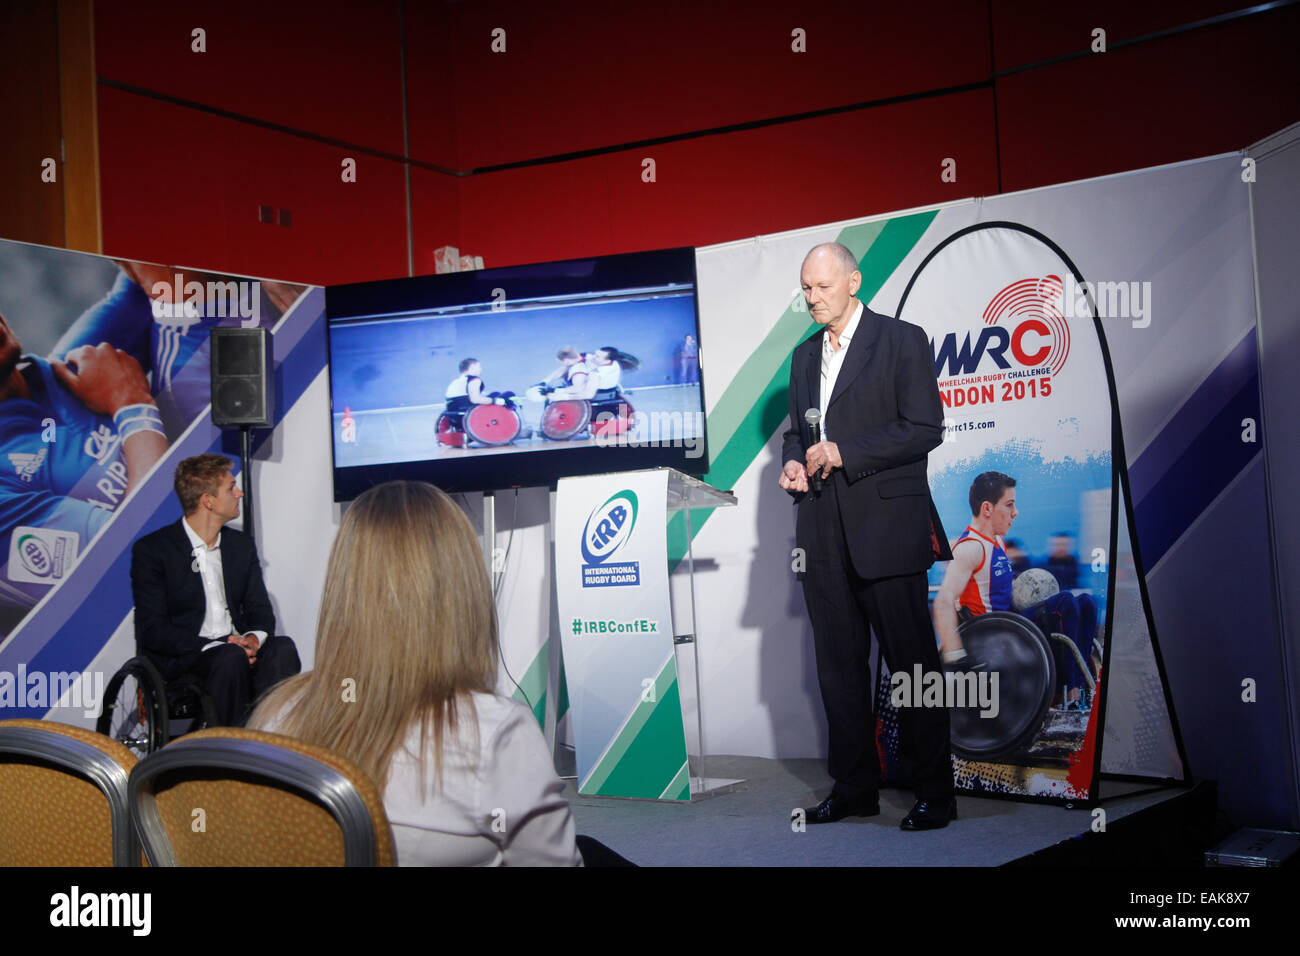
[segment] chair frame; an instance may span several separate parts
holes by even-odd
[[[343,835],[345,866],[378,866],[378,842],[370,812],[353,783],[340,771],[307,755],[264,742],[230,737],[181,738],[138,762],[129,779],[129,807],[131,820],[139,835],[151,866],[179,866],[155,803],[156,778],[173,770],[202,767],[246,773],[292,787],[321,802],[339,825]]]
[[[112,855],[115,867],[134,867],[140,865],[140,844],[135,831],[129,805],[129,772],[109,755],[87,743],[54,730],[0,724],[0,753],[44,760],[90,779],[106,797],[110,809],[112,824]]]

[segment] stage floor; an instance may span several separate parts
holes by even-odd
[[[1091,830],[1092,810],[958,795],[959,819],[938,832],[903,832],[898,825],[913,803],[913,794],[894,789],[881,791],[881,815],[791,831],[790,816],[793,808],[814,806],[831,790],[823,759],[778,760],[738,756],[710,756],[704,769],[711,778],[742,778],[745,782],[732,791],[682,804],[579,796],[572,779],[567,781],[578,832],[595,838],[635,864],[646,866],[999,866]],[[1102,782],[1107,824],[1186,792],[1178,787],[1107,798],[1133,789],[1135,784]]]

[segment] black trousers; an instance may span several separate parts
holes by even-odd
[[[814,509],[813,540],[808,543],[803,588],[814,637],[818,677],[829,728],[828,768],[837,792],[851,798],[877,795],[881,773],[876,740],[874,693],[870,664],[870,632],[874,630],[890,672],[911,674],[917,662],[926,671],[941,672],[941,663],[927,602],[928,583],[924,572],[866,580],[855,573],[847,547],[833,480],[828,480],[822,493],[803,502],[800,507]],[[900,707],[900,748],[904,771],[915,784],[917,800],[948,799],[954,791],[950,754],[949,717],[945,707]]]
[[[294,642],[287,635],[271,636],[259,647],[256,660],[251,668],[245,650],[237,645],[227,644],[199,653],[196,658],[188,659],[183,671],[193,675],[203,684],[205,691],[213,699],[219,726],[243,726],[255,704],[265,692],[279,682],[300,672],[301,664]]]

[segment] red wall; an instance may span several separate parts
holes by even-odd
[[[836,1],[792,13],[789,4],[667,3],[661,5],[436,3],[389,0],[172,3],[159,0],[100,0],[95,4],[105,251],[322,284],[406,274],[408,221],[403,155],[410,156],[410,224],[415,272],[431,272],[435,247],[451,243],[493,265],[676,245],[698,245],[970,196],[1024,188],[1235,150],[1300,118],[1300,5],[1125,47],[1122,41],[1234,10],[1241,2],[1043,4],[1035,0],[945,1],[909,6]],[[531,161],[879,100],[894,100],[869,108],[542,163]],[[1094,27],[1105,28],[1109,52],[1044,64],[1088,48]],[[257,222],[261,204],[293,211],[290,228]],[[402,146],[402,32],[405,36],[409,155]],[[207,53],[191,52],[191,29],[206,30]],[[341,181],[343,158],[357,160],[357,183]],[[956,160],[957,182],[940,180],[943,159]],[[489,49],[496,27],[506,30],[506,53]],[[795,28],[805,30],[807,53],[790,51]],[[656,182],[641,179],[645,158],[655,161]]]

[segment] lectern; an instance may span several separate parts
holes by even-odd
[[[558,483],[552,515],[555,604],[576,753],[580,794],[686,801],[736,782],[708,778],[703,762],[704,742],[698,659],[699,636],[691,534],[691,511],[737,504],[735,496],[671,468],[567,478]],[[695,666],[694,720],[700,752],[689,760],[676,657],[678,645],[690,645]],[[675,608],[670,591],[667,522],[680,511],[686,527],[685,568],[687,598]],[[557,687],[551,686],[547,698],[558,699]]]

